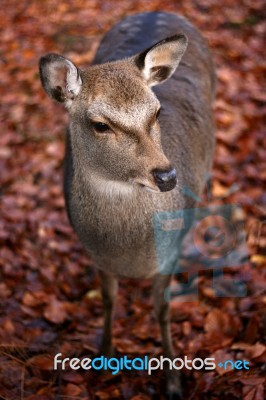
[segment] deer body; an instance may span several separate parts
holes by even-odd
[[[112,28],[105,36],[98,50],[93,65],[81,72],[75,65],[63,57],[52,54],[43,58],[40,63],[41,78],[44,87],[50,96],[66,104],[70,115],[70,122],[67,135],[65,177],[64,187],[69,218],[81,241],[90,254],[100,272],[105,310],[105,321],[102,351],[111,354],[111,324],[118,277],[152,278],[155,295],[155,311],[160,323],[165,356],[173,357],[169,326],[168,306],[164,298],[164,290],[169,284],[170,276],[158,274],[158,269],[152,221],[154,213],[195,207],[195,200],[183,194],[182,187],[187,187],[198,196],[201,192],[207,173],[211,165],[214,142],[214,130],[211,106],[214,95],[214,73],[212,61],[206,44],[199,32],[185,19],[176,15],[158,12],[130,16]],[[179,380],[172,370],[167,372],[167,385],[170,393],[180,393]],[[158,118],[159,106],[161,110]]]

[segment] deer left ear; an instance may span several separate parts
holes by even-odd
[[[42,84],[44,88],[48,95],[59,102],[65,103],[66,106],[69,107],[74,99],[78,94],[81,90],[82,82],[78,68],[68,59],[58,54],[50,53],[40,59],[39,67],[40,71],[40,76]]]
[[[141,53],[136,56],[135,61],[136,64],[141,71],[146,81],[149,86],[153,86],[162,83],[168,79],[175,71],[180,62],[183,55],[187,47],[188,40],[185,35],[176,35],[165,39],[159,42],[150,48]]]

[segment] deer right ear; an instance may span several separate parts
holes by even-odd
[[[149,48],[135,57],[135,62],[137,66],[141,71],[144,78],[149,86],[153,86],[162,83],[168,79],[175,71],[180,62],[183,55],[187,47],[188,41],[187,37],[182,34],[169,37],[159,42],[153,46]]]
[[[40,75],[41,81],[44,88],[48,95],[59,102],[63,102],[68,107],[70,106],[73,100],[78,94],[81,88],[82,82],[78,68],[69,60],[62,56],[56,54],[50,53],[40,59],[39,65]]]

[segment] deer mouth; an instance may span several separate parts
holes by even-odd
[[[161,192],[157,185],[154,183],[153,183],[146,179],[137,179],[139,180],[134,180],[133,183],[137,185],[137,186],[143,190],[150,192],[156,193],[160,193]]]

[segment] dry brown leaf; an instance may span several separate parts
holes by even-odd
[[[65,303],[58,300],[57,300],[55,296],[50,296],[49,303],[46,308],[45,307],[44,314],[45,318],[51,322],[58,324],[63,323],[69,316],[67,310],[66,304]]]
[[[35,368],[37,368],[41,370],[53,371],[54,369],[54,361],[52,356],[50,356],[52,355],[48,353],[46,354],[41,354],[34,356],[27,360],[26,365],[29,366],[34,369]]]
[[[226,362],[224,361],[230,360],[234,361],[234,357],[230,353],[225,351],[226,350],[220,349],[222,350],[217,350],[217,351],[213,353],[211,357],[213,357],[215,358],[216,366],[216,371],[217,371],[219,375],[223,375],[232,371],[233,369],[231,363],[227,363],[229,364],[225,366],[227,368],[221,367],[217,364],[221,363],[223,364]]]
[[[82,389],[76,385],[72,383],[69,383],[64,387],[63,392],[65,396],[78,396],[82,393]]]

